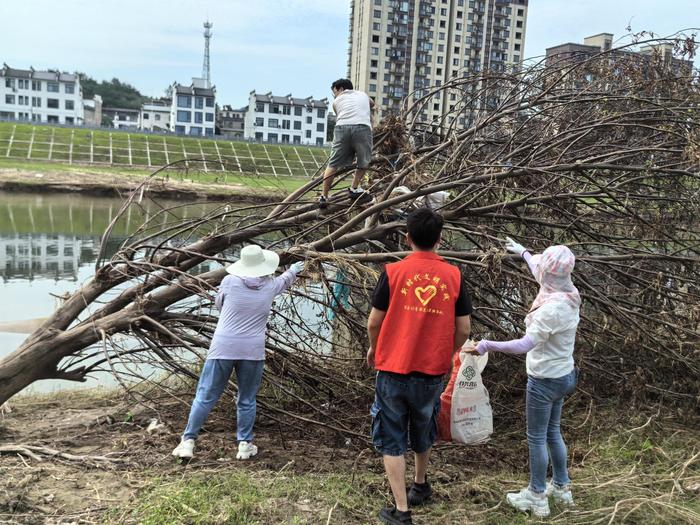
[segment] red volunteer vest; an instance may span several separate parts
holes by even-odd
[[[414,371],[432,375],[440,375],[449,372],[454,351],[455,305],[460,290],[461,276],[458,268],[446,262],[434,252],[414,252],[399,262],[386,265],[390,296],[389,306],[379,334],[375,356],[375,366],[377,370],[406,374]]]

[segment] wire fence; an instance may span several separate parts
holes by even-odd
[[[185,167],[200,169],[206,172],[229,172],[252,175],[293,176],[311,176],[323,166],[329,156],[326,148],[298,145],[269,144],[226,140],[110,131],[25,124],[0,123],[0,158],[97,166],[108,166],[146,168],[155,168],[177,161],[184,161]]]

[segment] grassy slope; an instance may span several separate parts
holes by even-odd
[[[223,160],[226,171],[283,176],[310,176],[326,161],[328,153],[324,148],[302,146],[274,145],[163,135],[151,135],[118,131],[64,128],[0,122],[0,158],[21,160],[50,161],[66,163],[71,159],[73,163],[86,164],[108,164],[118,166],[159,166],[182,159],[207,159],[207,171],[222,171],[219,159]]]

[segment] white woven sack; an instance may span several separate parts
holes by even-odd
[[[460,368],[452,396],[451,415],[451,435],[454,442],[469,444],[475,444],[488,441],[493,430],[492,410],[490,404],[488,391],[483,385],[481,374],[488,360],[488,354],[478,357],[462,351],[460,355]]]

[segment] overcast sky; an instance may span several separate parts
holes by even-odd
[[[99,80],[117,77],[134,85],[145,95],[160,96],[172,81],[188,83],[191,77],[201,75],[203,48],[202,23],[208,16],[214,25],[211,52],[212,78],[217,87],[219,104],[246,105],[250,89],[284,95],[330,97],[329,83],[346,74],[349,0],[26,0],[20,1],[0,0],[0,60],[14,67],[56,68],[69,71],[80,70]],[[633,31],[651,30],[664,36],[688,27],[700,27],[699,0],[530,0],[526,37],[526,57],[541,55],[546,48],[563,42],[580,41],[586,36],[609,31],[621,37],[630,23]]]

